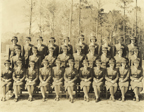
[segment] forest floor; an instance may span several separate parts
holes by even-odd
[[[45,102],[43,102],[41,98],[42,98],[41,94],[34,96],[35,100],[31,102],[27,101],[28,95],[29,94],[24,92],[21,99],[18,102],[14,102],[14,98],[13,97],[8,100],[4,102],[1,102],[0,100],[0,112],[144,112],[144,93],[141,94],[141,99],[143,99],[139,102],[132,101],[131,97],[124,102],[122,102],[117,100],[114,102],[104,98],[101,102],[95,103],[94,98],[91,97],[89,102],[84,101],[83,98],[83,97],[75,99],[74,103],[70,103],[67,98],[62,97],[58,102],[54,100],[54,96],[49,96],[47,101]],[[1,68],[3,68],[3,63],[6,57],[5,58],[5,54],[1,54],[1,62]],[[1,94],[1,90],[0,88],[0,92]],[[1,95],[0,93],[0,97],[1,99]]]

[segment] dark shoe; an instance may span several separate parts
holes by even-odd
[[[30,97],[28,97],[28,101],[30,101]]]
[[[136,102],[139,102],[140,101],[139,98],[136,98]]]
[[[45,100],[47,99],[43,98],[43,102],[47,101]]]
[[[97,97],[95,101],[97,103],[99,100]]]
[[[87,99],[85,95],[84,97],[84,101],[88,100]]]
[[[15,98],[14,101],[17,102],[18,102],[18,98]]]
[[[112,97],[110,96],[109,100],[112,100]]]
[[[33,99],[34,98],[30,97],[30,101],[33,101]]]
[[[134,96],[133,101],[136,101],[136,98]]]
[[[123,100],[121,99],[123,98],[119,98],[119,101]]]
[[[122,98],[122,102],[126,101],[125,100],[125,98]]]
[[[115,102],[115,98],[113,97],[112,96],[112,101]]]
[[[86,101],[89,102],[89,98],[88,97]]]
[[[75,102],[74,101],[73,97],[71,100],[71,103]]]
[[[2,96],[1,101],[3,101],[3,97]]]

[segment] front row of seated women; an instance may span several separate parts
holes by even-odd
[[[139,101],[139,95],[142,90],[142,87],[143,71],[139,66],[139,62],[140,62],[139,58],[134,60],[134,64],[129,70],[126,65],[127,61],[124,57],[121,61],[121,66],[118,68],[115,67],[115,61],[113,58],[109,60],[109,67],[107,68],[101,68],[101,60],[97,59],[95,63],[97,65],[93,69],[89,68],[89,62],[85,59],[83,62],[83,67],[81,67],[79,71],[74,67],[74,60],[70,58],[68,62],[69,66],[69,67],[65,68],[61,67],[61,62],[58,58],[56,61],[56,66],[51,69],[49,66],[48,60],[43,60],[42,65],[43,63],[43,67],[38,71],[35,67],[35,62],[30,60],[29,64],[29,68],[25,71],[22,66],[22,60],[19,60],[16,62],[18,67],[13,70],[10,68],[10,64],[11,64],[9,60],[6,60],[4,64],[5,68],[2,73],[1,80],[2,78],[2,88],[3,96],[1,100],[4,101],[6,100],[6,94],[9,90],[10,87],[13,83],[13,87],[15,96],[15,101],[17,102],[21,94],[21,90],[24,84],[24,81],[26,81],[25,88],[28,90],[29,96],[28,100],[31,101],[33,100],[33,93],[36,86],[40,88],[42,94],[43,100],[44,101],[46,101],[46,94],[47,90],[50,86],[52,83],[52,88],[54,88],[56,95],[55,101],[59,101],[59,95],[61,86],[63,85],[63,80],[64,82],[64,86],[66,91],[68,91],[69,98],[70,102],[74,102],[73,96],[74,86],[79,81],[76,79],[80,79],[80,86],[84,93],[84,100],[89,102],[89,98],[88,94],[91,84],[93,88],[95,95],[95,102],[101,101],[100,100],[100,95],[101,89],[105,84],[107,91],[110,91],[110,100],[115,101],[115,97],[114,97],[118,87],[118,85],[121,91],[121,96],[120,100],[125,101],[125,95],[130,85],[135,95],[134,100]],[[53,83],[52,81],[51,79],[53,79]]]

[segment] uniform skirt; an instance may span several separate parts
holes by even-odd
[[[65,81],[65,89],[66,91],[68,87],[73,87],[74,86],[74,82]]]
[[[1,86],[3,86],[1,87],[6,86],[10,87],[12,84],[12,82],[7,82],[1,81]]]
[[[108,91],[110,88],[111,87],[117,87],[117,83],[112,83],[108,81],[105,82],[106,88]]]
[[[15,86],[20,86],[21,88],[21,90],[24,83],[19,81],[19,82],[14,81],[13,85],[13,89],[15,89]]]
[[[127,81],[123,82],[119,82],[119,86],[121,90],[122,87],[128,87],[129,86],[129,82]]]
[[[142,82],[138,82],[132,81],[130,83],[132,87],[132,89],[135,89],[137,87],[141,87],[142,88],[143,87],[143,83]]]
[[[32,81],[32,82],[27,81],[25,87],[26,88],[28,88],[28,86],[35,86],[36,84],[37,83]]]
[[[54,88],[56,86],[61,86],[62,84],[62,82],[58,81],[54,81],[52,84],[52,88]]]
[[[88,86],[89,87],[91,83],[90,81],[81,81],[80,84],[81,90],[84,86]]]
[[[102,82],[96,82],[94,80],[92,85],[94,89],[95,85],[97,87],[101,87],[105,84]]]

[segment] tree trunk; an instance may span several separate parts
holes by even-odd
[[[69,27],[69,36],[71,39],[72,35],[72,22],[73,10],[73,0],[71,0],[71,8],[70,13],[70,17],[69,21],[70,19],[69,24],[70,22]]]
[[[31,32],[32,20],[32,16],[33,4],[32,5],[33,1],[31,0],[31,4],[30,8],[31,6],[30,13],[30,19],[29,32],[29,36],[31,36]]]

